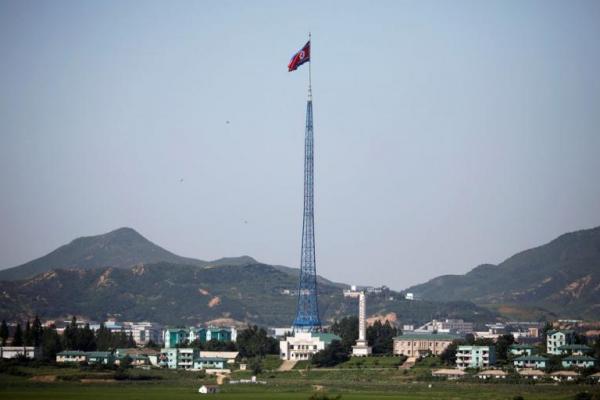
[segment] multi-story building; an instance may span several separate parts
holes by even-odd
[[[419,333],[411,333],[398,336],[393,339],[393,351],[395,355],[405,355],[411,357],[417,357],[430,354],[439,355],[454,341],[462,338],[461,336],[447,333],[433,333],[429,334]]]
[[[221,327],[210,327],[204,328],[192,329],[191,328],[189,338],[190,342],[198,339],[202,344],[203,343],[213,340],[222,341],[236,341],[237,337],[237,331],[234,327],[229,328]]]
[[[284,360],[307,360],[314,354],[319,351],[322,350],[334,340],[342,340],[339,336],[329,333],[299,332],[295,332],[294,336],[289,336],[284,340],[280,340],[280,358]]]
[[[488,368],[494,365],[496,360],[495,354],[495,350],[493,346],[470,346],[462,345],[457,347],[456,360],[456,364],[459,369],[472,368]]]
[[[146,345],[151,341],[156,344],[162,344],[162,326],[156,323],[144,321],[145,322],[133,322],[125,323],[126,330],[130,331],[137,345]]]
[[[547,353],[555,355],[561,355],[562,351],[560,349],[562,346],[574,344],[574,331],[570,330],[552,330],[547,332],[547,337],[546,341],[547,349]]]
[[[159,360],[159,366],[168,368],[173,369],[192,369],[194,366],[194,362],[198,357],[198,350],[191,348],[162,348]]]
[[[198,328],[193,327],[189,328],[170,328],[163,331],[163,342],[166,348],[175,347],[186,342],[189,343],[196,341],[203,343],[213,340],[222,341],[236,341],[237,337],[237,330],[233,327],[218,327]]]
[[[163,331],[163,341],[165,348],[174,348],[188,340],[188,330],[181,328],[171,328]]]

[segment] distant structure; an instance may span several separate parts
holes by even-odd
[[[319,331],[321,327],[318,309],[315,250],[314,225],[314,151],[313,128],[312,91],[309,83],[306,117],[305,138],[304,183],[304,201],[303,222],[301,256],[300,277],[296,317],[293,323],[294,332],[310,332]]]
[[[359,328],[358,330],[359,336],[355,344],[352,348],[352,356],[367,356],[371,354],[372,350],[366,339],[366,298],[364,290],[357,290],[356,286],[352,286],[350,290],[344,290],[344,296],[346,297],[359,298],[359,314],[358,312]]]

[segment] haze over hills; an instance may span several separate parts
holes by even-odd
[[[246,265],[256,263],[254,259],[248,256],[225,258],[212,261],[205,261],[192,258],[182,257],[168,251],[153,243],[131,228],[123,227],[105,234],[78,238],[44,256],[16,267],[0,270],[0,280],[13,280],[30,278],[40,273],[49,271],[56,268],[68,269],[72,268],[87,269],[103,267],[128,268],[138,264],[146,264],[162,262],[203,267],[221,265]]]
[[[468,300],[480,305],[490,306],[506,314],[517,311],[524,306],[534,308],[541,308],[562,317],[599,319],[600,315],[600,227],[565,234],[547,244],[518,253],[498,265],[480,265],[464,275],[445,275],[407,289],[427,300],[436,301]]]

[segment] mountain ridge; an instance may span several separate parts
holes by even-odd
[[[497,265],[483,264],[462,275],[442,275],[405,290],[432,301],[464,299],[475,303],[494,307],[503,305],[536,307],[543,308],[558,314],[580,317],[597,318],[600,314],[600,227],[566,233],[545,244],[519,252]]]
[[[202,267],[222,265],[244,265],[258,262],[249,256],[226,257],[211,261],[206,261],[177,255],[148,240],[133,228],[123,227],[98,235],[79,237],[43,256],[17,266],[0,270],[0,280],[14,280],[30,278],[40,273],[46,272],[56,268],[71,268],[86,269],[107,267],[120,268],[127,268],[139,264],[150,264],[160,262],[170,262],[176,264],[200,266]]]

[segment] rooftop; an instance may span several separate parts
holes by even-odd
[[[332,333],[312,333],[311,335],[312,337],[316,337],[327,344],[331,343],[334,339],[335,340],[341,341],[341,337]]]
[[[394,337],[394,340],[451,340],[449,341],[461,339],[464,337],[457,335],[446,333],[409,333]]]
[[[542,356],[536,355],[524,355],[514,359],[514,361],[548,361],[548,358]]]

